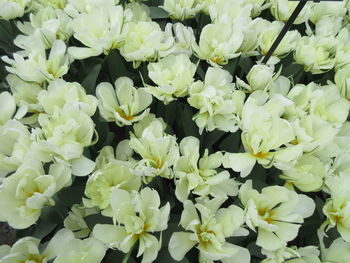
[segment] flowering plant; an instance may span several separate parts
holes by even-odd
[[[348,118],[350,107],[350,2],[346,0],[315,3],[308,1],[276,48],[270,49],[298,3],[285,0],[0,0],[0,221],[15,230],[16,239],[0,245],[0,263],[89,262],[149,263],[153,262],[246,263],[348,263],[350,259],[350,125]]]

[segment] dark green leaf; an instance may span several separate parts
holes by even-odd
[[[253,66],[254,64],[251,58],[249,57],[240,57],[239,64],[239,65],[242,69],[244,73],[248,73]]]
[[[128,76],[130,74],[126,65],[126,61],[124,59],[117,50],[113,50],[108,56],[107,60],[108,68],[109,75],[112,83],[114,83],[117,78],[124,76]]]
[[[88,216],[84,218],[84,219],[90,230],[92,230],[95,225],[98,224],[113,224],[112,218],[108,217],[104,217],[103,215],[99,214],[95,214]]]
[[[153,19],[165,19],[169,17],[169,14],[163,9],[159,7],[151,6],[150,9],[150,17]]]
[[[58,224],[56,223],[51,223],[40,220],[39,220],[36,225],[36,227],[34,231],[31,235],[32,236],[39,239],[43,239],[44,238],[48,235],[56,228]]]
[[[82,85],[86,90],[88,94],[95,94],[96,82],[98,78],[101,68],[102,64],[98,64],[94,66],[85,78],[82,83]]]
[[[193,113],[189,105],[184,105],[184,110],[182,116],[182,125],[184,132],[185,136],[192,136],[199,137],[199,129],[195,122],[192,119],[194,114]]]
[[[84,195],[85,187],[85,185],[79,184],[80,185],[75,185],[62,189],[57,195],[62,204],[68,207],[70,207],[74,204],[78,204],[81,203],[83,195]]]

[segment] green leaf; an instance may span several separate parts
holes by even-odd
[[[113,224],[112,218],[106,217],[100,214],[95,214],[85,217],[84,219],[90,230],[92,230],[95,225],[98,224]]]
[[[169,14],[163,9],[159,7],[151,6],[150,9],[150,17],[153,19],[165,19],[169,17]]]
[[[184,108],[182,116],[182,126],[185,136],[192,136],[199,137],[199,129],[195,122],[192,119],[194,114],[193,113],[189,105],[184,105]]]
[[[34,231],[31,235],[32,236],[39,239],[42,239],[49,235],[57,226],[59,224],[55,223],[51,223],[40,220],[39,220],[36,225],[36,227]]]
[[[253,66],[254,64],[251,58],[249,57],[240,57],[239,64],[239,65],[242,69],[244,73],[248,73]]]
[[[117,250],[110,250],[107,254],[103,261],[103,262],[108,263],[113,263],[122,262],[123,258],[124,258],[125,254]],[[128,260],[128,263],[136,263],[136,262],[131,256]]]
[[[88,94],[95,94],[96,84],[101,68],[102,64],[96,64],[90,71],[85,78],[82,83],[82,85],[86,90]]]
[[[126,62],[124,59],[117,50],[112,50],[112,52],[108,55],[107,60],[108,68],[108,72],[112,83],[114,83],[117,78],[124,76],[129,76],[130,74],[126,64]]]
[[[189,263],[191,262],[185,257],[183,260],[179,261],[175,261],[171,256],[168,250],[168,248],[164,248],[159,251],[156,262],[176,263]],[[190,261],[192,262],[194,262],[195,261]]]
[[[214,130],[214,131],[203,134],[205,135],[204,140],[204,148],[208,148],[211,147],[223,137],[226,133],[226,132],[218,130]]]
[[[83,195],[84,195],[85,187],[85,185],[79,184],[80,185],[75,185],[62,189],[57,195],[59,199],[62,204],[68,207],[70,207],[74,204],[78,204],[81,203]]]
[[[240,132],[236,132],[232,134],[231,134],[224,138],[222,142],[220,142],[218,147],[219,149],[220,150],[230,152],[238,152],[238,151],[240,144],[240,137],[241,133]]]
[[[41,219],[47,223],[55,224],[59,224],[63,222],[68,213],[69,212],[65,210],[56,203],[54,206],[50,207],[45,207],[42,209],[40,219]]]

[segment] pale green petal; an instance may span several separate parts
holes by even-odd
[[[142,263],[152,263],[157,257],[159,249],[160,251],[161,245],[159,241],[152,235],[148,235],[150,236],[150,241],[152,241],[152,244],[145,249],[143,254],[143,258],[141,262]]]
[[[191,240],[190,237],[193,233],[181,232],[176,232],[172,234],[172,235],[169,242],[168,249],[172,258],[178,261],[182,260],[187,252],[196,245],[197,242]]]
[[[16,106],[14,98],[13,98],[9,92],[3,92],[1,93],[0,94],[0,125],[4,124],[7,121],[12,118],[16,110]]]
[[[120,189],[116,189],[111,193],[110,198],[110,203],[114,213],[117,217],[123,217],[129,215],[133,215],[135,214],[134,207],[132,204],[130,195],[127,191]]]
[[[315,202],[309,197],[305,195],[300,194],[299,196],[298,194],[298,203],[295,208],[293,212],[303,217],[304,218],[310,217],[314,212],[315,210]]]
[[[259,246],[267,250],[276,250],[283,247],[284,246],[286,246],[286,242],[277,237],[273,232],[270,232],[260,228],[258,231],[258,235],[256,243]]]
[[[119,107],[119,105],[116,98],[116,94],[114,89],[112,85],[110,83],[104,82],[102,83],[100,83],[96,88],[96,95],[99,100],[99,105],[103,104],[102,105],[103,107],[114,108],[114,109]]]
[[[237,231],[244,222],[244,214],[243,210],[239,207],[234,205],[231,205],[231,206],[227,208],[223,208],[218,210],[216,216],[218,223],[221,224],[222,228],[222,232],[226,238],[232,236],[235,231]]]
[[[73,232],[69,230],[64,228],[64,229],[59,230],[50,241],[44,252],[44,256],[45,255],[50,259],[54,258],[55,257],[60,254],[67,249],[67,244],[71,241],[75,239]]]
[[[272,223],[277,226],[278,226],[278,228],[275,232],[276,236],[283,240],[288,241],[292,240],[297,237],[298,231],[301,225],[297,224],[288,223],[275,221]]]
[[[223,158],[223,166],[226,168],[230,168],[236,172],[240,172],[241,176],[241,177],[245,177],[250,174],[256,162],[256,158],[255,158],[251,155],[248,153],[226,153]]]
[[[251,257],[248,249],[234,245],[230,244],[230,245],[235,247],[239,251],[232,256],[228,258],[224,258],[220,261],[222,261],[222,263],[250,263],[250,261]]]
[[[97,239],[103,242],[109,246],[112,247],[118,247],[118,245],[122,240],[126,238],[127,234],[124,227],[105,224],[96,224],[93,229],[92,235]]]
[[[69,47],[68,49],[68,53],[74,58],[80,60],[90,57],[97,56],[102,53],[101,51],[92,49],[93,48],[75,47]]]
[[[11,247],[7,245],[1,245],[0,248],[0,260],[5,256],[10,253]]]
[[[89,174],[94,170],[95,166],[95,162],[89,159],[84,156],[81,156],[81,157],[72,161],[72,173],[77,176],[85,176]]]
[[[194,205],[190,200],[188,200],[184,202],[184,209],[182,213],[180,222],[181,226],[185,229],[188,229],[191,225],[192,224],[196,222],[199,223],[200,221],[198,214]]]

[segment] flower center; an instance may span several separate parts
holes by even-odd
[[[120,116],[122,118],[128,121],[132,120],[134,117],[130,115],[126,115],[123,111],[119,109],[115,109],[115,110]]]

